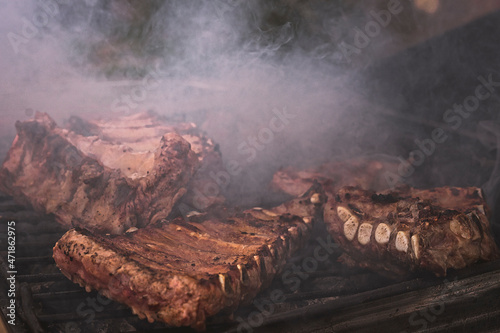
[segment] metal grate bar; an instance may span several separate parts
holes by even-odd
[[[52,263],[54,263],[52,256],[41,256],[39,257],[22,257],[16,258],[16,264],[19,265],[39,264],[43,263],[47,264]]]
[[[62,299],[81,297],[83,298],[87,294],[84,290],[80,289],[77,289],[73,290],[69,290],[57,292],[35,293],[33,295],[33,299],[36,301],[44,301]]]
[[[44,282],[61,281],[67,280],[67,278],[61,273],[55,273],[53,274],[41,274],[23,275],[19,275],[17,276],[17,280],[21,282],[36,283]]]
[[[45,314],[38,315],[39,322],[50,323],[61,323],[73,321],[82,321],[86,320],[86,317],[79,316],[75,311],[71,313]],[[95,314],[94,320],[100,320],[121,318],[132,317],[136,316],[128,309],[123,309],[113,310],[109,310]]]

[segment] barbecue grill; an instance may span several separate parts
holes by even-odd
[[[445,279],[424,274],[414,275],[403,278],[384,277],[366,270],[345,267],[336,261],[342,250],[336,248],[326,260],[305,275],[294,276],[301,281],[298,290],[289,290],[282,282],[279,275],[268,289],[259,295],[254,304],[241,307],[231,316],[216,316],[208,321],[207,332],[418,332],[496,332],[500,330],[500,261],[481,263],[460,271],[451,271]],[[0,332],[195,332],[188,328],[166,328],[162,323],[149,323],[136,317],[128,307],[111,301],[93,291],[88,292],[71,282],[59,272],[52,258],[52,247],[65,231],[51,216],[41,216],[24,206],[17,204],[6,194],[0,194],[0,225],[5,226],[8,221],[16,221],[16,314],[16,326],[8,325],[8,298],[3,291],[0,296],[1,319]],[[500,13],[495,13],[378,62],[359,74],[359,80],[378,77],[381,72],[396,71],[400,66],[422,68],[422,55],[435,49],[446,39],[463,38],[464,45],[477,53],[472,63],[465,59],[462,65],[442,63],[433,65],[441,71],[450,73],[465,69],[481,74],[481,69],[499,74],[495,38],[500,32]],[[391,109],[394,104],[383,96],[394,95],[410,96],[403,103],[416,105],[422,108],[438,108],[442,105],[428,105],[419,99],[424,90],[435,89],[436,95],[445,96],[458,89],[457,94],[467,94],[464,83],[456,87],[444,86],[439,82],[433,87],[424,86],[433,80],[425,75],[420,76],[421,82],[405,85],[400,82],[409,82],[412,74],[410,70],[394,80],[378,81],[377,88],[369,90]],[[431,130],[437,124],[422,117],[401,112],[380,114],[385,120],[402,125],[394,137],[404,137],[406,129],[416,126]],[[285,271],[295,264],[301,265],[319,243],[326,241],[319,227],[306,248],[290,260]],[[5,248],[0,249],[0,282],[2,290],[8,290],[7,280],[9,268]],[[423,185],[431,186],[446,181],[446,177],[438,179],[421,168],[416,181]],[[500,235],[499,198],[492,202],[494,213],[492,227],[498,240]],[[456,134],[461,141],[476,140],[478,134],[462,129]],[[492,171],[496,162],[494,152],[489,151],[486,158],[484,170]],[[273,290],[283,291],[284,295],[279,301],[273,300],[271,294]],[[7,237],[6,228],[2,227],[0,234],[1,243],[5,244]],[[491,143],[499,154],[495,139],[490,136],[481,138]],[[464,185],[476,176],[472,173],[464,175]],[[446,156],[459,157],[462,152],[458,149]],[[497,98],[489,101],[491,107],[498,107]],[[484,39],[489,39],[491,48],[484,47]],[[494,182],[500,174],[495,174],[491,178]]]
[[[500,261],[481,264],[459,272],[453,272],[445,278],[421,276],[396,281],[364,270],[344,267],[335,260],[341,253],[339,248],[315,270],[304,276],[297,276],[301,281],[299,290],[291,291],[277,278],[267,291],[263,292],[252,305],[240,308],[231,318],[214,318],[207,328],[208,332],[373,332],[374,326],[378,330],[390,332],[416,332],[425,329],[431,332],[469,332],[473,329],[482,332],[492,332],[500,328],[500,309],[498,301],[500,294]],[[125,306],[111,301],[94,292],[88,292],[69,281],[56,267],[51,255],[53,245],[65,231],[50,217],[39,215],[17,204],[9,196],[2,195],[0,199],[0,214],[1,224],[12,220],[23,221],[17,225],[17,307],[18,319],[15,326],[6,325],[6,294],[2,294],[1,303],[4,328],[9,332],[165,332],[165,326],[159,323],[150,324],[145,320],[140,320]],[[318,232],[307,249],[290,260],[289,265],[302,263],[317,245],[321,237]],[[284,300],[277,302],[271,301],[270,290],[284,290]],[[2,259],[0,273],[4,284],[8,275],[6,262]],[[170,328],[167,332],[195,332],[187,328]],[[8,236],[3,230],[0,236],[3,242]]]

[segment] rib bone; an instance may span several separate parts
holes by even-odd
[[[362,223],[359,228],[358,235],[358,240],[360,244],[364,245],[368,244],[371,238],[372,228],[373,230],[373,225],[369,223]]]
[[[311,196],[310,201],[311,203],[316,204],[321,202],[320,195],[319,193],[315,193]]]
[[[269,210],[263,209],[262,212],[263,212],[267,215],[273,217],[279,216],[280,215],[274,212]]]
[[[225,294],[226,292],[226,276],[223,274],[219,274],[219,281],[221,285],[222,290]]]
[[[408,237],[407,232],[403,231],[399,231],[397,234],[395,242],[395,245],[397,250],[402,252],[406,252],[408,251],[409,241]]]
[[[420,240],[418,236],[419,235],[412,235],[411,240],[412,249],[416,259],[419,259],[420,257]]]
[[[358,219],[355,216],[351,215],[351,217],[345,222],[344,227],[344,233],[346,238],[351,242],[354,238],[359,225]]]
[[[375,239],[377,243],[382,244],[386,244],[389,242],[391,231],[390,227],[388,225],[384,223],[380,223],[377,227],[375,231]]]
[[[249,275],[248,272],[244,266],[240,264],[238,264],[237,267],[240,273],[240,281],[243,283],[247,283],[249,279]]]
[[[353,214],[347,209],[341,206],[338,206],[337,209],[337,213],[339,217],[342,221],[347,222],[347,221]]]

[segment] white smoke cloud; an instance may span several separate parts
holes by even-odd
[[[3,18],[0,24],[0,87],[1,111],[0,130],[12,136],[15,120],[26,120],[34,109],[49,113],[60,124],[71,115],[94,117],[119,111],[128,113],[152,110],[164,115],[182,115],[201,126],[220,146],[225,160],[239,162],[245,170],[232,181],[241,193],[247,193],[253,200],[266,191],[266,185],[275,169],[288,165],[308,166],[334,158],[377,152],[397,155],[390,123],[381,121],[379,106],[364,99],[362,85],[351,80],[357,72],[346,69],[345,57],[338,45],[342,40],[351,43],[357,27],[363,27],[369,22],[376,22],[373,15],[364,16],[352,8],[351,2],[331,1],[310,1],[307,6],[291,1],[248,1],[237,0],[149,2],[154,9],[131,6],[129,1],[107,0],[70,1],[66,0],[47,0],[15,2],[0,0],[0,12]],[[370,59],[371,53],[397,41],[390,25],[403,18],[404,12],[396,15],[370,39],[370,45],[360,50],[359,59]],[[276,110],[284,110],[293,116],[281,131],[272,131],[272,140],[268,131]],[[141,24],[141,17],[150,17],[146,24]],[[387,10],[388,3],[375,10]],[[406,11],[408,2],[402,2]],[[341,3],[350,3],[347,9]]]

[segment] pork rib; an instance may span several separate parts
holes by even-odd
[[[200,330],[204,328],[206,318],[222,311],[229,313],[242,303],[250,301],[257,293],[270,283],[272,279],[283,267],[288,257],[308,240],[315,216],[320,212],[326,197],[312,188],[304,197],[269,210],[256,208],[233,214],[226,209],[218,209],[209,213],[197,213],[188,218],[179,217],[171,221],[165,221],[119,236],[103,236],[80,230],[69,230],[54,246],[54,259],[61,270],[69,279],[89,289],[96,289],[106,296],[130,306],[134,313],[151,321],[161,321],[173,326],[191,326]],[[292,211],[303,216],[293,215],[282,211]]]
[[[210,174],[215,174],[219,171],[224,170],[221,154],[216,144],[208,137],[193,123],[180,121],[161,116],[154,112],[148,111],[125,116],[114,116],[97,119],[84,119],[74,116],[69,119],[67,125],[68,129],[83,136],[96,137],[116,145],[124,145],[137,151],[147,150],[156,146],[159,138],[166,133],[176,132],[190,144],[200,163],[200,166],[187,186],[187,193],[181,200],[186,205],[200,211],[204,210],[211,206],[223,203],[224,199],[221,193],[212,193],[209,187],[213,182]]]
[[[163,128],[157,132],[147,128],[138,127],[135,131],[115,125],[110,125],[107,132],[95,125],[86,127],[87,134],[58,127],[47,114],[37,113],[34,119],[16,123],[17,135],[0,172],[0,190],[13,196],[19,201],[32,206],[35,210],[47,214],[54,214],[60,223],[69,227],[75,226],[103,232],[121,233],[131,227],[141,227],[164,218],[171,212],[173,206],[186,192],[187,185],[200,165],[201,154],[197,154],[189,143],[173,128]],[[129,141],[119,141],[120,133],[129,133]],[[100,132],[95,134],[92,130]]]
[[[328,194],[335,194],[342,186],[359,186],[366,189],[383,190],[389,187],[388,183],[384,176],[386,172],[392,170],[398,166],[394,162],[380,158],[373,158],[362,157],[354,159],[328,162],[315,167],[301,170],[291,167],[284,168],[276,172],[273,176],[271,187],[273,190],[293,196],[299,196],[303,193],[316,181],[320,182]]]
[[[428,270],[439,276],[445,276],[449,268],[460,269],[481,260],[491,260],[499,257],[498,249],[490,232],[487,206],[480,189],[447,187],[428,190],[413,189],[408,187],[403,187],[391,192],[378,193],[361,189],[357,187],[343,187],[336,196],[328,201],[324,209],[324,219],[328,229],[335,241],[339,243],[349,257],[349,262],[386,273],[406,275],[409,271]]]

